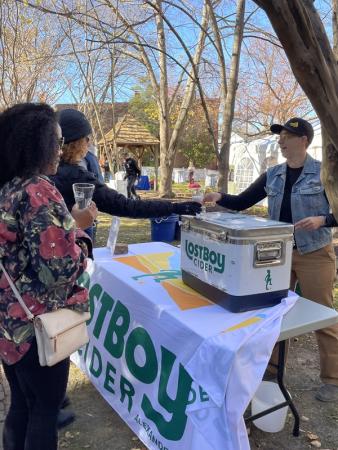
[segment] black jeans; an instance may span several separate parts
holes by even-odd
[[[3,450],[57,450],[57,416],[66,391],[69,371],[69,358],[66,359],[51,367],[41,367],[39,363],[36,343],[35,339],[30,349],[27,353],[18,363],[11,365],[3,363],[4,371],[10,387],[11,395],[11,404],[5,421],[3,435]]]
[[[127,194],[128,198],[132,198],[133,195],[135,197],[133,198],[138,198],[134,185],[137,177],[135,176],[137,175],[129,175],[127,178]]]

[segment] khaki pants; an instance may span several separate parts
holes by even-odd
[[[331,244],[330,244],[316,251],[302,255],[296,250],[293,251],[291,275],[290,289],[294,290],[297,280],[301,290],[302,296],[324,306],[333,307],[333,286],[336,274],[335,257],[335,253]],[[316,331],[316,336],[319,348],[320,360],[320,376],[323,382],[326,383],[338,385],[338,324]],[[278,361],[276,348],[275,347],[270,362],[275,363]]]

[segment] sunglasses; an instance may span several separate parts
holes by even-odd
[[[61,149],[64,145],[65,138],[63,137],[59,138],[57,140],[59,148]]]

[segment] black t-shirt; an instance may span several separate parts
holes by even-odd
[[[296,168],[291,168],[287,166],[285,183],[283,199],[282,201],[279,220],[283,222],[289,223],[293,223],[292,213],[291,206],[291,198],[292,188],[294,184],[298,179],[304,167]]]

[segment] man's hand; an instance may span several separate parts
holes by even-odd
[[[294,224],[295,230],[313,231],[318,229],[324,225],[325,225],[325,216],[312,216],[303,219],[299,221]]]
[[[222,197],[222,195],[220,193],[216,192],[205,193],[203,200],[203,203],[215,202],[219,201]]]
[[[88,207],[83,209],[79,209],[78,205],[76,203],[73,207],[71,213],[76,223],[79,228],[84,229],[91,227],[99,212],[97,208],[95,203],[92,201]]]

